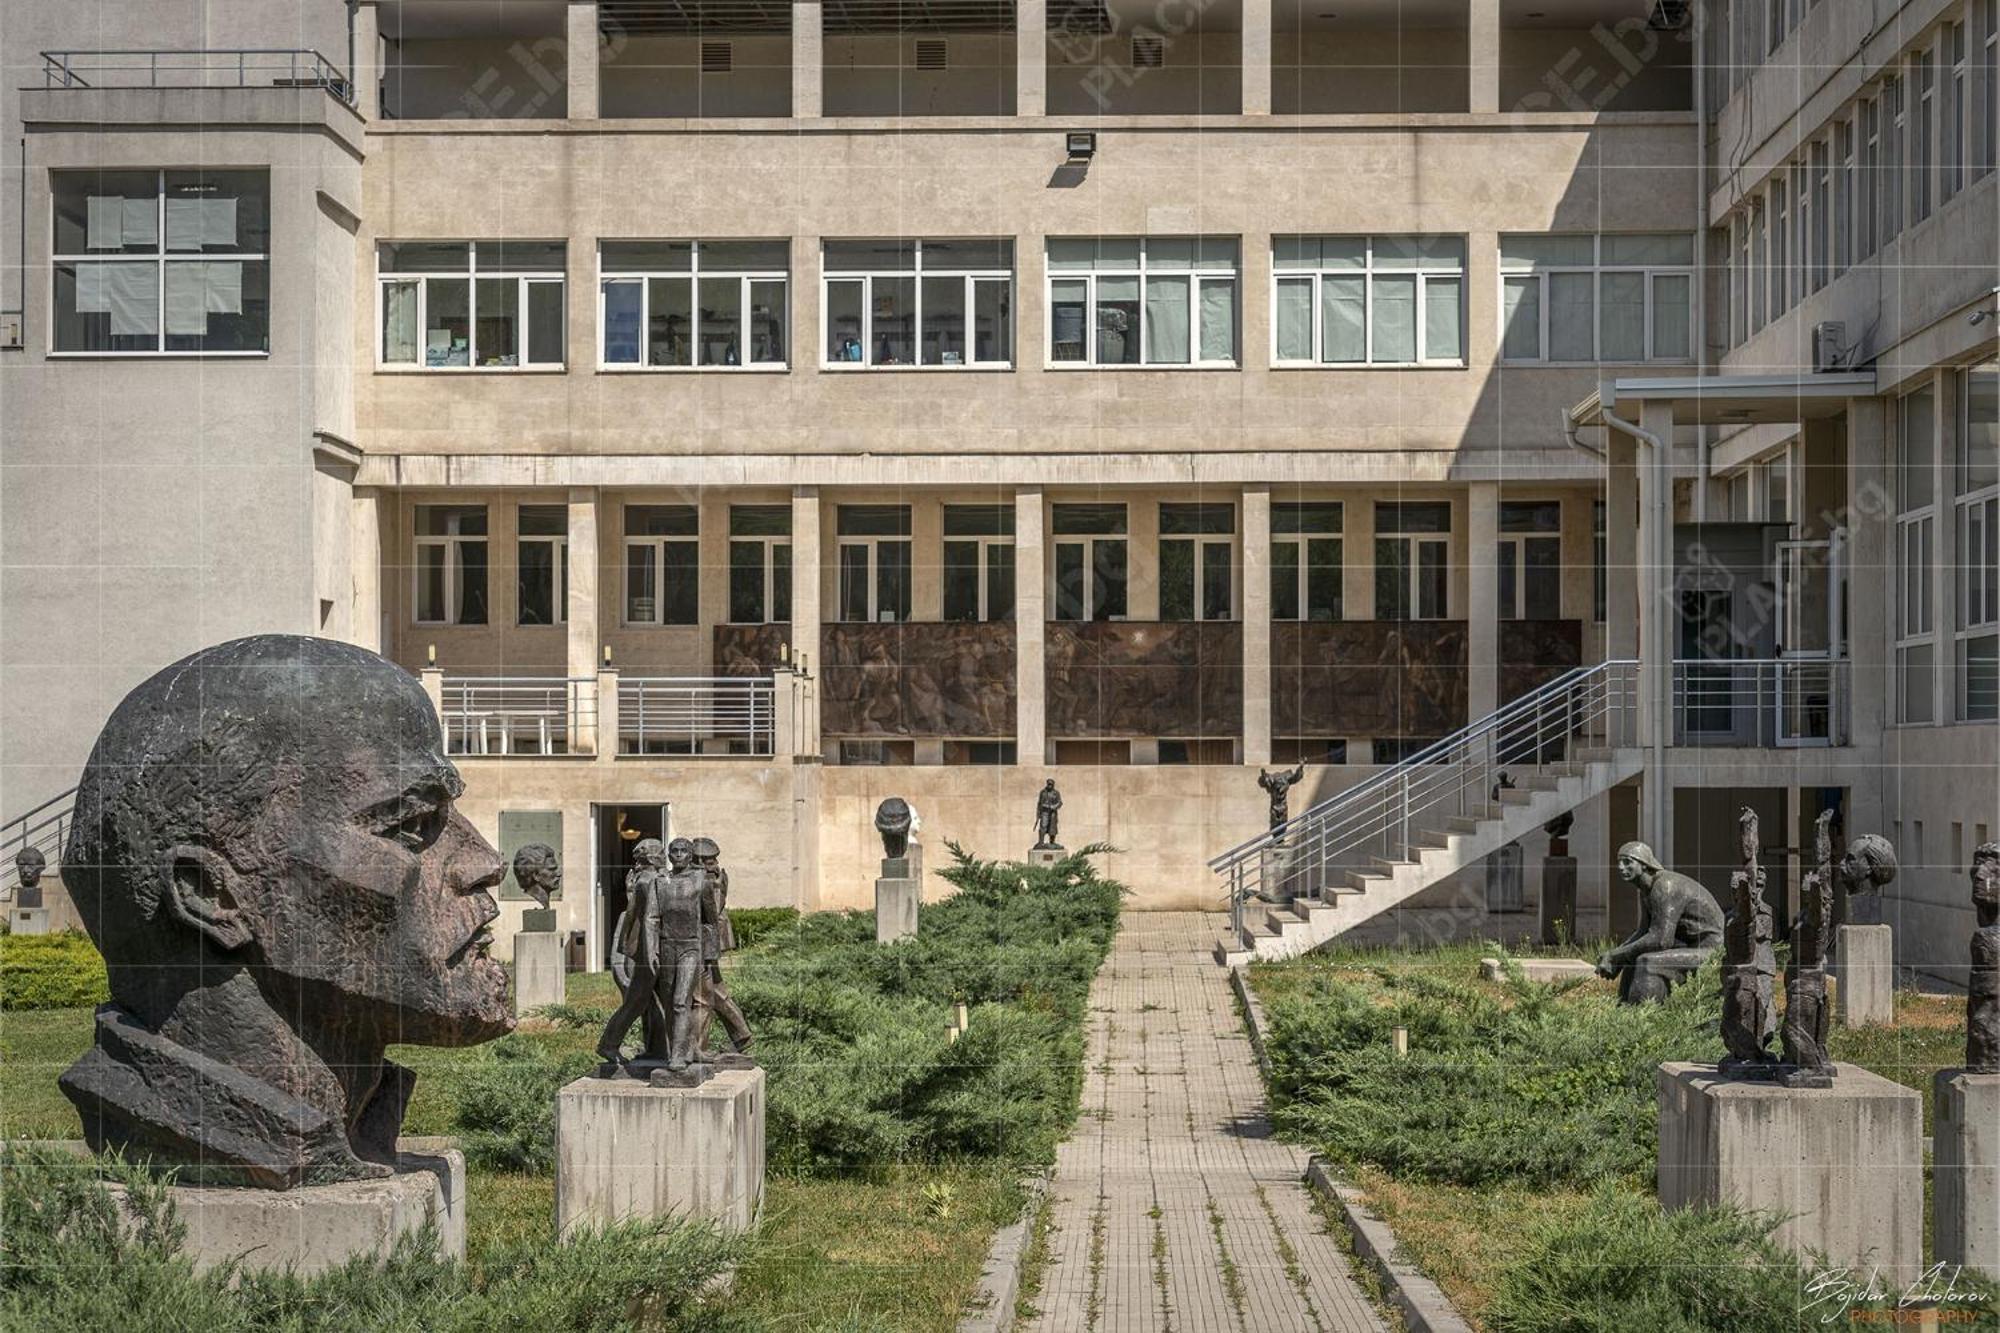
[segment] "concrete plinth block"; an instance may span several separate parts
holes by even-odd
[[[1933,1221],[1933,1261],[1979,1269],[1991,1277],[2000,1277],[2000,1074],[1982,1074],[1948,1068],[1934,1074]]]
[[[1801,1254],[1817,1249],[1835,1266],[1878,1269],[1885,1280],[1912,1281],[1922,1267],[1923,1189],[1921,1094],[1851,1064],[1839,1064],[1832,1088],[1790,1090],[1770,1083],[1723,1080],[1714,1065],[1676,1062],[1661,1065],[1655,1074],[1659,1102],[1657,1191],[1663,1208],[1702,1208],[1727,1203],[1783,1216],[1772,1238]]]
[[[1576,919],[1578,863],[1574,856],[1551,856],[1544,857],[1539,904],[1540,940],[1545,945],[1555,945],[1581,938]]]
[[[466,1251],[464,1157],[457,1149],[438,1148],[413,1149],[412,1140],[400,1141],[396,1174],[386,1179],[351,1181],[281,1190],[240,1187],[173,1186],[168,1190],[186,1232],[181,1251],[201,1270],[237,1259],[249,1270],[291,1270],[302,1275],[325,1271],[356,1257],[387,1257],[401,1238],[418,1232],[435,1218],[440,1252],[446,1259],[463,1260]],[[108,1186],[114,1198],[123,1201],[123,1187]]]
[[[49,910],[45,908],[14,908],[10,916],[10,930],[13,935],[44,935],[49,933]]]
[[[557,926],[555,908],[541,909],[524,909],[517,933],[545,933],[556,932]]]
[[[566,971],[562,936],[553,932],[521,932],[514,936],[514,1012],[517,1017],[544,1006],[563,1003],[566,993]]]
[[[1028,864],[1038,868],[1048,868],[1057,865],[1067,854],[1066,849],[1034,847],[1029,850]]]
[[[1527,981],[1547,984],[1567,980],[1587,980],[1597,976],[1593,963],[1578,959],[1514,958]],[[1492,982],[1499,982],[1505,974],[1499,958],[1481,958],[1481,971],[1483,979]]]
[[[752,1227],[761,1205],[765,1168],[765,1073],[760,1069],[720,1071],[695,1088],[660,1088],[632,1079],[579,1078],[558,1093],[556,1190],[558,1230],[565,1234],[575,1226],[674,1215],[713,1220],[726,1230],[743,1231]]]
[[[1894,984],[1893,931],[1889,925],[1846,925],[1838,927],[1833,970],[1836,981],[1836,1021],[1845,1027],[1892,1023],[1894,1019],[1893,988]]]
[[[878,878],[875,883],[877,933],[878,943],[886,943],[917,935],[921,880],[900,878]]]

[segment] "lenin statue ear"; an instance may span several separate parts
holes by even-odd
[[[169,880],[166,904],[173,918],[204,936],[222,952],[232,952],[249,942],[252,933],[237,904],[234,889],[236,874],[226,861],[210,849],[190,844],[176,844],[167,853]]]

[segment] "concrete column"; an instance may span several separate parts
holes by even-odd
[[[1957,400],[1958,374],[1942,373],[1935,378],[1932,487],[1934,518],[1932,623],[1934,628],[1933,716],[1940,725],[1954,722],[1957,709],[1956,619],[1957,593],[1956,553],[1958,542],[1954,496],[1959,414]]]
[[[595,710],[588,715],[587,726],[589,731],[590,751],[600,763],[612,763],[618,755],[620,724],[619,673],[616,667],[600,667],[594,673]],[[586,729],[581,718],[579,731]]]
[[[911,620],[920,623],[938,623],[943,621],[943,581],[942,558],[943,530],[943,503],[936,496],[917,494],[908,497],[911,513],[912,566],[911,571]]]
[[[362,0],[353,10],[352,27],[353,67],[349,72],[353,85],[355,108],[364,120],[373,121],[380,117],[380,50],[378,5],[372,0]]]
[[[600,113],[599,86],[599,26],[598,5],[592,0],[572,0],[567,7],[567,94],[568,116],[572,119],[597,119]]]
[[[792,6],[792,115],[796,118],[816,118],[822,116],[823,64],[823,39],[822,6],[820,0],[795,0]]]
[[[821,586],[822,546],[819,492],[815,486],[795,486],[792,499],[792,593],[791,652],[794,666],[818,679],[822,615]],[[817,707],[803,707],[795,743],[797,754],[820,754],[821,744]],[[806,685],[810,697],[817,699],[818,684]]]
[[[1240,41],[1241,85],[1241,112],[1246,115],[1269,115],[1272,108],[1273,17],[1271,0],[1242,0]]]
[[[1046,115],[1047,43],[1046,0],[1016,0],[1016,115],[1020,117],[1038,117]]]
[[[1607,431],[1608,474],[1606,520],[1606,653],[1609,660],[1629,660],[1638,657],[1638,573],[1639,448],[1635,439],[1622,431]]]
[[[1242,606],[1243,610],[1243,763],[1261,765],[1272,762],[1272,609],[1270,591],[1271,528],[1271,494],[1268,486],[1245,487],[1243,498]]]
[[[1500,43],[1500,0],[1468,0],[1468,110],[1473,113],[1496,113],[1499,109]]]
[[[1016,615],[1017,763],[1030,767],[1047,763],[1045,649],[1047,544],[1042,490],[1028,486],[1015,491]]]
[[[352,494],[350,531],[352,592],[350,607],[351,643],[379,653],[384,650],[382,576],[383,569],[382,524],[384,504],[381,492],[372,488],[358,488]]]
[[[1342,504],[1342,619],[1365,621],[1375,619],[1374,502],[1367,498],[1345,498]]]
[[[597,672],[601,659],[599,576],[601,567],[599,547],[599,491],[595,488],[571,488],[567,503],[568,595],[565,609],[567,636],[567,674],[573,678],[591,677]]]
[[[434,665],[427,665],[420,671],[420,680],[424,691],[434,711],[443,720],[443,684],[444,674],[442,668]]]
[[[1494,482],[1476,482],[1468,486],[1466,538],[1467,595],[1468,723],[1485,717],[1499,707],[1499,615],[1497,565],[1499,485]]]
[[[1894,565],[1893,554],[1893,490],[1890,467],[1888,401],[1872,397],[1850,399],[1846,411],[1849,533],[1846,562],[1849,606],[1849,687],[1850,737],[1857,746],[1879,745],[1885,721],[1893,716]],[[1877,827],[1874,823],[1859,822],[1861,811],[1855,811],[1849,827]]]

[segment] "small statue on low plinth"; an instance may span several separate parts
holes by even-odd
[[[545,843],[527,843],[516,851],[512,864],[515,880],[521,891],[536,901],[539,909],[548,910],[552,895],[561,892],[562,874],[558,853]]]
[[[1786,973],[1787,1009],[1782,1029],[1783,1067],[1779,1082],[1790,1088],[1831,1088],[1836,1069],[1827,1051],[1827,954],[1833,928],[1835,891],[1851,895],[1885,886],[1893,881],[1898,867],[1892,846],[1880,835],[1868,834],[1854,839],[1836,867],[1832,852],[1832,827],[1837,813],[1829,808],[1817,817],[1815,838],[1815,867],[1802,881],[1800,916],[1794,925],[1792,959]]]
[[[1640,928],[1625,941],[1602,954],[1595,967],[1600,977],[1618,978],[1621,1003],[1640,1003],[1664,999],[1670,988],[1697,970],[1723,941],[1723,913],[1708,890],[1692,878],[1666,869],[1644,842],[1633,841],[1619,849],[1618,874],[1642,894]]]
[[[1035,814],[1036,842],[1031,850],[1064,850],[1058,840],[1059,815],[1063,802],[1054,779],[1050,777],[1037,795]]]
[[[1739,814],[1741,868],[1731,876],[1733,909],[1725,925],[1725,965],[1723,975],[1721,1034],[1730,1054],[1720,1062],[1719,1072],[1728,1077],[1769,1079],[1778,1076],[1777,1060],[1767,1048],[1776,1031],[1774,929],[1773,915],[1765,896],[1766,876],[1760,862],[1759,816],[1746,805]]]
[[[40,885],[46,870],[47,862],[44,853],[34,846],[24,846],[14,859],[17,877],[17,887],[15,895],[15,908],[25,910],[35,910],[43,907],[43,891]]]
[[[721,954],[736,948],[733,928],[727,913],[728,873],[719,865],[719,844],[703,836],[692,841],[695,860],[707,876],[710,901],[704,915],[701,982],[695,993],[696,1022],[695,1043],[697,1061],[721,1068],[750,1068],[756,1063],[748,1055],[753,1037],[740,1008],[728,991],[720,963]],[[714,1053],[707,1043],[713,1023],[719,1016],[734,1050]]]
[[[1573,826],[1575,817],[1573,811],[1565,811],[1545,823],[1542,830],[1549,839],[1548,857],[1568,857],[1568,839]]]
[[[597,1072],[603,1078],[624,1073],[648,1079],[656,1086],[696,1086],[710,1076],[712,1068],[695,1060],[693,995],[701,974],[704,925],[710,925],[706,872],[694,865],[692,843],[678,837],[664,850],[665,870],[657,839],[645,839],[634,849],[635,869],[628,878],[628,906],[615,931],[613,973],[624,989],[624,1001],[608,1023],[597,1049],[605,1063]],[[629,1063],[622,1055],[622,1042],[634,1019],[643,1019],[645,1054]]]
[[[1269,796],[1268,829],[1275,839],[1281,839],[1284,828],[1289,820],[1289,790],[1304,778],[1305,765],[1301,763],[1290,771],[1269,772],[1260,768],[1259,785]]]
[[[2000,842],[1986,842],[1976,850],[1971,874],[1978,927],[1971,937],[1971,964],[1967,992],[1967,1031],[1965,1065],[1968,1072],[1986,1074],[2000,1073]]]

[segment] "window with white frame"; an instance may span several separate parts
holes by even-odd
[[[1835,126],[1833,138],[1834,163],[1833,208],[1833,235],[1832,260],[1834,277],[1843,273],[1854,263],[1852,217],[1855,195],[1854,187],[1856,170],[1855,125],[1854,120],[1845,120]]]
[[[1968,80],[1966,29],[1964,23],[1951,23],[1945,27],[1940,39],[1940,56],[1946,66],[1944,77],[1944,95],[1940,113],[1941,144],[1939,202],[1948,201],[1958,193],[1966,178],[1967,152],[1972,136],[1968,118],[1972,109]]]
[[[1764,200],[1760,197],[1752,200],[1750,222],[1751,251],[1748,262],[1750,293],[1750,332],[1753,336],[1762,330],[1767,321],[1768,251],[1768,219]]]
[[[1511,362],[1596,362],[1685,361],[1692,355],[1693,236],[1691,234],[1503,235],[1501,239],[1503,358]]]
[[[1013,243],[1006,239],[826,240],[822,251],[823,365],[832,368],[884,367],[938,369],[1010,366],[1013,357]]]
[[[1809,147],[1809,161],[1811,192],[1811,229],[1809,241],[1809,272],[1808,292],[1817,292],[1825,286],[1829,278],[1830,197],[1832,185],[1828,148],[1826,141],[1816,141]]]
[[[1861,103],[1859,114],[1860,155],[1855,210],[1856,260],[1866,259],[1877,250],[1880,227],[1881,104],[1878,98]]]
[[[693,504],[627,504],[624,508],[625,539],[625,623],[632,626],[691,625],[699,624],[699,511]]]
[[[1903,82],[1899,75],[1884,78],[1882,95],[1884,144],[1880,194],[1881,216],[1879,230],[1879,243],[1885,246],[1899,235],[1903,226],[1904,166],[1906,160],[1907,122]]]
[[[1126,505],[1119,503],[1053,503],[1050,526],[1055,556],[1052,566],[1052,602],[1056,620],[1071,621],[1123,619],[1128,613],[1128,549]]]
[[[911,616],[911,513],[909,505],[881,504],[838,505],[837,520],[839,619],[848,622],[906,622]]]
[[[1441,620],[1447,616],[1448,566],[1452,510],[1449,501],[1423,502],[1382,502],[1375,504],[1375,560],[1376,619],[1383,621]]]
[[[1337,621],[1343,618],[1343,507],[1339,501],[1272,502],[1271,615],[1277,621]]]
[[[1552,620],[1560,618],[1561,594],[1561,501],[1542,501],[1502,501],[1499,506],[1498,573],[1500,619]]]
[[[946,505],[943,514],[942,568],[943,572],[943,617],[947,622],[1011,621],[1015,610],[1015,509],[1011,503]]]
[[[792,569],[792,516],[790,504],[742,504],[729,506],[729,622],[736,624],[786,623],[791,619]]]
[[[1233,619],[1234,549],[1234,506],[1227,503],[1195,503],[1160,503],[1158,512],[1159,618],[1163,621],[1217,621]]]
[[[487,625],[489,568],[487,511],[484,505],[424,505],[415,506],[415,621],[420,624],[453,625]]]
[[[1790,309],[1789,235],[1791,223],[1788,188],[1782,169],[1774,175],[1769,189],[1770,247],[1769,278],[1771,316],[1774,320]]]
[[[789,241],[634,241],[604,241],[599,245],[600,364],[609,369],[769,369],[787,365]]]
[[[517,623],[523,626],[547,626],[565,623],[568,588],[567,506],[562,504],[520,505],[517,510]]]
[[[1923,221],[1931,212],[1933,177],[1936,161],[1936,121],[1937,109],[1936,84],[1938,53],[1936,49],[1926,49],[1913,56],[1914,97],[1912,130],[1910,219],[1912,223]]]
[[[57,171],[50,174],[53,207],[51,354],[188,355],[267,354],[270,348],[269,246],[270,240],[269,173],[265,170],[186,170]]]
[[[1958,546],[1957,709],[1961,721],[1989,721],[2000,717],[2000,365],[1988,364],[1961,372],[1958,398],[1961,405],[1958,457],[1954,468]]]
[[[1808,164],[1803,153],[1792,169],[1793,196],[1795,203],[1793,256],[1797,272],[1791,287],[1801,303],[1814,289],[1812,271],[1813,188]]]
[[[1788,449],[1779,452],[1771,457],[1754,465],[1754,502],[1758,510],[1756,517],[1766,523],[1790,523],[1790,479],[1791,455]]]
[[[1929,385],[1903,397],[1898,404],[1896,649],[1900,722],[1925,723],[1934,721],[1934,630],[1933,571],[1935,532],[1934,458],[1935,454],[1935,392]]]
[[[1751,247],[1748,210],[1739,210],[1729,222],[1726,256],[1728,339],[1731,347],[1741,346],[1749,335],[1748,292],[1751,281],[1750,251]]]
[[[1975,39],[1979,47],[1979,66],[1974,120],[1975,150],[1972,156],[1977,177],[1994,170],[2000,147],[2000,0],[1975,0],[1976,22]]]
[[[1273,238],[1273,356],[1276,364],[1463,365],[1465,356],[1464,311],[1465,242],[1460,236],[1280,236]]]
[[[1052,238],[1047,242],[1048,358],[1050,364],[1234,366],[1237,361],[1239,246],[1234,236],[1124,238]]]
[[[502,241],[468,242],[404,241],[380,243],[378,250],[379,357],[382,368],[410,367],[431,370],[560,369],[565,361],[565,243],[560,241]]]

